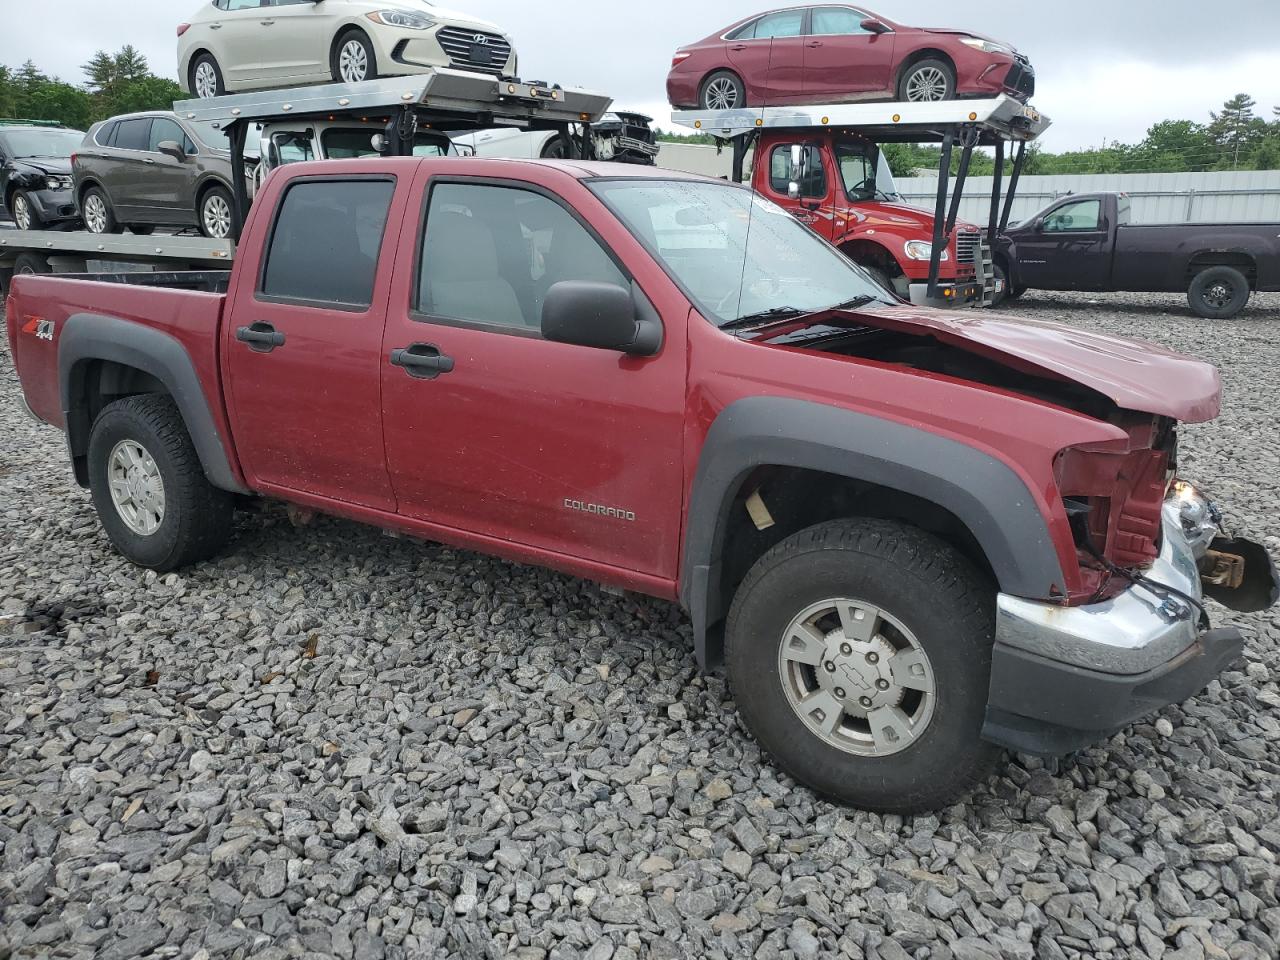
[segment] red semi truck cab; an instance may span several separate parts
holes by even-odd
[[[725,665],[747,727],[792,775],[823,793],[878,810],[918,811],[950,803],[990,770],[1001,746],[1053,756],[1092,743],[1161,705],[1193,696],[1242,652],[1238,629],[1210,629],[1203,594],[1255,611],[1275,602],[1275,573],[1262,546],[1220,536],[1212,504],[1176,477],[1179,421],[1207,422],[1219,412],[1220,379],[1213,367],[1158,348],[1062,326],[906,306],[761,194],[723,181],[601,163],[400,158],[303,163],[274,170],[254,203],[230,274],[191,278],[205,290],[163,289],[173,275],[121,274],[114,282],[19,275],[5,306],[10,350],[31,413],[65,431],[75,479],[89,489],[107,538],[129,560],[160,571],[209,560],[228,544],[235,507],[258,497],[605,582],[682,604],[698,662]]]
[[[919,305],[943,306],[982,303],[985,277],[978,272],[987,251],[980,228],[959,221],[941,257],[938,289],[932,299],[928,294],[928,279],[935,220],[932,213],[905,203],[897,191],[892,173],[878,145],[850,130],[792,130],[764,131],[756,144],[751,186],[788,211],[906,300]],[[796,146],[801,149],[801,162],[798,168],[792,163]]]

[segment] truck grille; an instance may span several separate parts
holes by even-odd
[[[446,27],[437,32],[437,40],[455,66],[463,69],[488,73],[498,76],[504,74],[511,52],[511,44],[500,35],[484,31],[472,30],[456,27]]]
[[[982,243],[982,236],[980,232],[974,231],[965,233],[958,233],[955,239],[957,263],[967,265],[976,265]]]

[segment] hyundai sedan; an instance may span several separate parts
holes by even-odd
[[[178,28],[178,69],[193,97],[206,98],[236,91],[329,82],[358,82],[379,77],[418,74],[443,66],[503,76],[516,74],[516,57],[511,40],[495,24],[421,0],[212,0]]]
[[[677,108],[725,109],[793,103],[851,102],[872,100],[935,101],[1008,94],[1025,101],[1034,93],[1034,72],[1027,58],[1006,43],[963,30],[907,27],[854,6],[831,4],[780,9],[746,18],[675,52],[667,83],[669,100]]]

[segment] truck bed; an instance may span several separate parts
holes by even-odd
[[[60,395],[59,345],[70,317],[85,317],[77,326],[92,332],[97,318],[104,326],[111,317],[158,330],[177,340],[191,359],[207,401],[216,418],[225,421],[224,406],[219,385],[218,334],[229,273],[134,273],[76,276],[25,275],[14,278],[7,323],[10,349],[31,411],[41,419],[65,429],[63,399]],[[118,348],[127,351],[127,344],[118,344]]]
[[[1212,261],[1215,254],[1229,256],[1236,253],[1247,254],[1254,267],[1255,290],[1280,290],[1280,223],[1194,223],[1190,224],[1124,224],[1116,227],[1112,271],[1112,289],[1126,291],[1185,291],[1194,269],[1190,264]]]

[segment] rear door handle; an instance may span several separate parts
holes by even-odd
[[[824,44],[820,41],[812,41],[806,45],[812,48],[822,47]]]
[[[273,20],[264,20],[259,23],[265,26],[273,26],[276,22]]]
[[[389,361],[394,365],[402,367],[412,376],[419,379],[434,379],[443,374],[452,372],[454,368],[453,359],[441,353],[438,347],[430,344],[414,343],[408,347],[392,350]]]
[[[222,29],[223,24],[211,24],[209,29],[214,30],[218,30]]]
[[[284,334],[275,330],[271,323],[257,322],[249,326],[239,327],[236,332],[236,339],[249,345],[254,352],[268,353],[285,344],[286,338]]]

